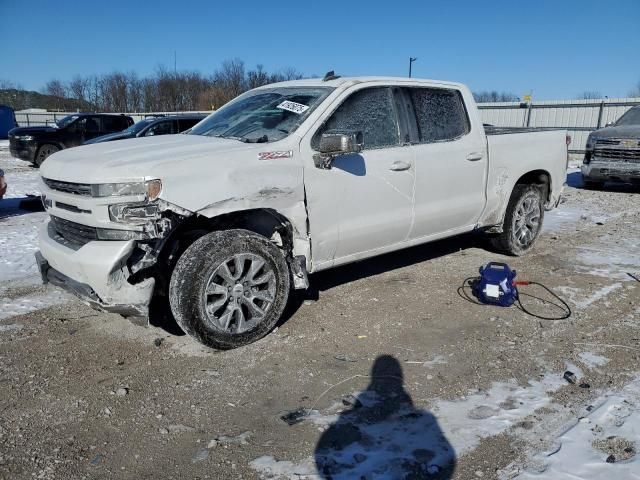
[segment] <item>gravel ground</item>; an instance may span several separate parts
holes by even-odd
[[[180,334],[175,325],[139,327],[115,315],[96,312],[73,299],[56,297],[50,306],[0,318],[0,479],[163,478],[355,478],[377,461],[379,469],[361,478],[515,478],[524,471],[545,473],[544,453],[553,450],[559,436],[594,408],[598,399],[631,383],[640,374],[640,281],[640,239],[640,197],[635,189],[615,185],[604,191],[583,190],[576,172],[571,170],[564,203],[547,217],[545,230],[533,252],[523,258],[508,258],[488,251],[481,236],[469,235],[414,248],[312,276],[312,291],[293,297],[285,320],[273,333],[253,345],[227,352],[210,351]],[[574,312],[569,320],[541,321],[515,308],[479,307],[457,293],[465,278],[476,275],[479,266],[491,260],[506,261],[518,271],[518,278],[540,281],[567,299]],[[589,449],[596,449],[605,468],[617,469],[617,463],[605,461],[611,454],[632,462],[639,447],[636,438],[599,439],[596,432]],[[50,296],[52,287],[36,287],[30,272],[23,278],[0,281],[0,300],[12,305],[24,298]],[[560,311],[532,297],[522,297],[531,310],[548,316]],[[3,219],[0,201],[0,233],[8,221],[42,214],[22,212]],[[522,286],[526,293],[553,301],[542,289]],[[561,378],[568,368],[577,375],[575,385]],[[440,459],[455,458],[455,467],[443,468]],[[8,182],[22,167],[8,165]],[[618,476],[611,470],[608,478],[639,478]]]

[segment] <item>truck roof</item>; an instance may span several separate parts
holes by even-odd
[[[460,83],[438,80],[403,77],[381,76],[355,76],[351,77],[340,77],[326,81],[321,78],[315,78],[287,81],[269,84],[258,88],[286,87],[303,86],[309,87],[326,86],[333,87],[348,86],[360,83],[374,82],[405,83],[409,85],[413,84],[418,85],[424,85],[424,84],[454,87],[460,88],[464,85]]]

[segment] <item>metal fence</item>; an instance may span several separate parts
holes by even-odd
[[[483,122],[500,127],[533,127],[558,128],[568,130],[572,138],[570,153],[578,154],[584,152],[587,138],[589,133],[610,123],[615,121],[624,113],[633,106],[640,105],[640,97],[636,98],[611,98],[588,100],[543,101],[530,103],[508,102],[486,103],[478,105]]]
[[[55,124],[59,120],[66,116],[76,114],[78,112],[16,112],[15,114],[16,120],[19,126],[46,126]],[[210,114],[212,111],[194,111],[192,112],[157,112],[135,113],[124,113],[124,114],[132,117],[135,122],[150,117],[162,115],[170,115],[190,113]]]

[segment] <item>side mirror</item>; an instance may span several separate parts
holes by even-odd
[[[363,145],[363,136],[362,132],[339,132],[331,131],[322,134],[319,144],[320,153],[314,156],[314,162],[317,168],[326,169],[330,169],[332,161],[338,156],[343,154],[356,153],[361,152]]]

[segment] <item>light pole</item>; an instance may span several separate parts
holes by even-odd
[[[409,77],[413,76],[412,75],[412,63],[417,60],[417,57],[410,57],[409,60]]]

